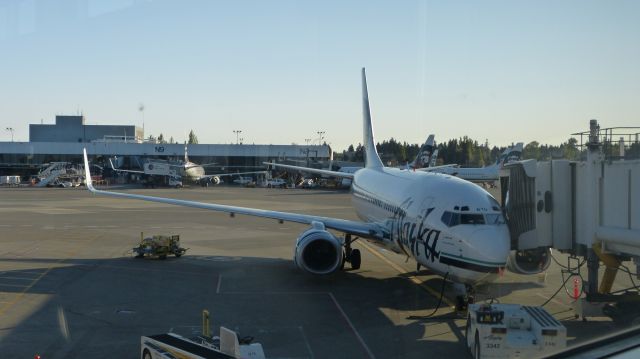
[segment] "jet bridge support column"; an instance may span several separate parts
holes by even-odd
[[[587,263],[588,275],[586,292],[588,300],[592,296],[598,293],[598,280],[599,258],[591,247],[590,249],[589,247],[587,255]]]

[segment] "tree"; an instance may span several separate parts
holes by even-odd
[[[171,136],[169,140],[169,143],[172,144],[174,143],[174,138]]]
[[[538,142],[536,141],[532,141],[525,146],[523,152],[523,158],[534,159],[540,160],[540,146]]]
[[[164,137],[162,133],[158,136],[157,141],[157,142],[162,144],[166,143],[166,139],[165,141]]]
[[[198,144],[198,139],[193,130],[191,130],[188,137],[188,144]]]

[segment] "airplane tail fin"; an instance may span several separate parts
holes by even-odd
[[[507,163],[520,160],[522,155],[524,145],[523,142],[520,142],[515,145],[508,148],[504,151],[498,159],[495,165],[501,168]]]
[[[85,179],[86,186],[89,190],[93,192],[94,188],[92,184],[91,174],[90,173],[88,159],[86,148],[83,148],[84,161]]]
[[[409,168],[418,169],[427,167],[432,166],[431,164],[432,158],[435,153],[434,148],[435,143],[433,134],[430,134],[427,139],[425,143],[421,146],[417,155],[415,159],[409,165],[408,163]]]
[[[433,150],[433,155],[432,153],[430,161],[429,163],[429,167],[435,167],[437,162],[438,150],[437,148]]]
[[[375,144],[371,118],[368,94],[365,70],[366,69],[362,68],[363,113],[363,143],[365,151],[365,168],[382,168],[384,166],[377,152]]]
[[[513,146],[508,158],[510,160],[517,161],[521,159],[522,154],[524,146],[524,142],[520,142]]]

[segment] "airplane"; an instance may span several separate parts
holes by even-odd
[[[86,182],[87,189],[95,194],[123,198],[143,200],[229,213],[231,217],[245,215],[298,223],[310,226],[296,238],[293,262],[302,271],[316,275],[328,275],[338,272],[347,261],[354,270],[361,267],[361,252],[351,246],[354,241],[361,238],[381,247],[415,260],[418,264],[447,279],[460,284],[470,293],[477,284],[493,282],[506,266],[510,250],[510,235],[498,202],[493,196],[479,186],[456,177],[434,173],[409,171],[384,167],[375,147],[369,103],[365,69],[362,68],[363,137],[365,149],[365,166],[352,174],[326,170],[316,171],[352,179],[352,202],[360,221],[218,204],[101,190],[93,188],[86,149],[84,155]],[[337,236],[328,230],[340,232],[345,236]]]
[[[434,134],[430,134],[425,143],[421,147],[416,157],[412,162],[407,164],[407,168],[411,169],[415,169],[427,167],[433,167],[432,162],[435,164],[435,160],[437,157],[437,149],[434,150],[435,146]]]
[[[185,179],[193,183],[199,184],[205,188],[212,184],[216,185],[222,182],[221,177],[252,174],[266,174],[266,171],[255,171],[231,173],[225,173],[206,175],[204,166],[191,162],[188,157],[187,146],[185,143],[185,150],[184,161],[172,161],[153,159],[148,160],[143,165],[143,170],[126,170],[116,168],[110,158],[109,160],[112,170],[119,172],[134,173],[155,176],[163,176],[176,177],[180,179]]]
[[[418,153],[413,161],[402,167],[402,168],[407,170],[411,169],[415,170],[427,167],[434,168],[436,167],[435,165],[437,157],[438,149],[433,150],[435,146],[434,135],[430,134],[425,142],[420,148]],[[329,168],[329,172],[315,170],[309,167],[297,166],[291,165],[279,164],[274,167],[280,167],[284,169],[292,170],[302,172],[309,172],[331,177],[338,177],[342,179],[338,183],[340,188],[349,188],[352,183],[351,177],[342,175],[334,175],[336,172],[331,170],[331,165]],[[353,174],[364,167],[358,166],[344,166],[339,168],[338,172],[342,173]],[[270,166],[276,164],[273,162],[263,162],[264,165]],[[438,167],[451,167],[456,165],[443,165]]]
[[[451,175],[473,182],[487,182],[499,180],[499,170],[503,168],[504,164],[521,159],[520,158],[523,150],[524,143],[520,142],[515,145],[505,150],[493,165],[487,166],[480,168],[464,168],[449,166],[428,167],[419,169],[421,171],[427,171]]]

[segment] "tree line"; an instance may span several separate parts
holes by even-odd
[[[436,145],[438,152],[437,165],[454,163],[466,167],[481,167],[495,163],[501,154],[507,147],[490,146],[486,143],[482,143],[465,136],[457,139],[451,139]],[[546,160],[563,158],[570,160],[579,160],[585,155],[575,138],[570,138],[565,142],[558,145],[541,144],[537,141],[533,141],[525,145],[522,154],[522,159]],[[393,138],[375,144],[383,162],[389,166],[396,166],[405,164],[414,160],[418,153],[421,145],[398,141]],[[364,146],[359,144],[355,146],[351,145],[341,153],[334,153],[334,158],[340,160],[358,162],[364,161]],[[634,143],[628,151],[640,156],[640,146]],[[617,144],[611,144],[611,153],[616,153]]]

